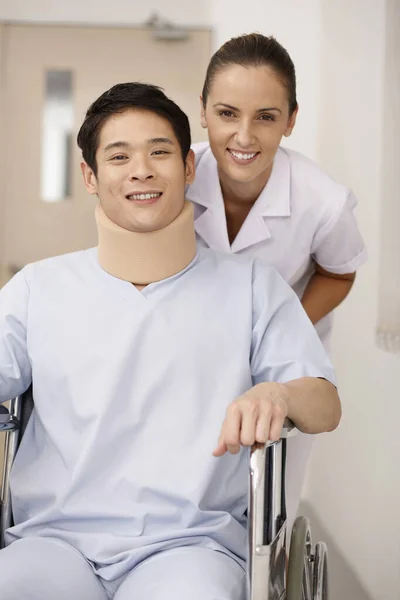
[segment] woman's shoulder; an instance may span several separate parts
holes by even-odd
[[[279,151],[285,155],[290,164],[291,182],[291,191],[302,196],[314,197],[320,201],[321,198],[338,200],[342,199],[344,201],[348,196],[350,192],[349,188],[336,181],[314,161],[301,153],[284,147],[280,147]]]

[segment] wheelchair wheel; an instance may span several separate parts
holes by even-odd
[[[287,583],[286,600],[313,600],[312,561],[312,551],[311,528],[310,523],[306,517],[298,517],[294,524],[291,537],[287,578]]]
[[[316,544],[314,559],[313,586],[313,593],[312,600],[328,600],[328,579],[327,556],[327,548],[325,543],[320,542]]]

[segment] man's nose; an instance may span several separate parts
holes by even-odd
[[[145,158],[138,158],[133,161],[130,176],[130,180],[138,180],[143,181],[154,178],[154,171],[151,165],[150,161]]]

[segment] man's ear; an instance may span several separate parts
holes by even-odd
[[[202,96],[200,96],[200,121],[201,125],[203,128],[207,128],[207,122],[205,112],[205,107],[204,105]]]
[[[81,164],[81,169],[85,186],[88,193],[93,195],[97,194],[97,180],[93,170],[89,166],[86,162],[82,161]]]
[[[192,149],[190,149],[186,159],[185,166],[185,183],[188,184],[194,183],[193,182],[195,178],[195,155]]]
[[[296,121],[298,113],[299,107],[297,106],[295,110],[293,112],[288,121],[288,124],[284,134],[285,137],[289,137],[291,134],[294,128]]]

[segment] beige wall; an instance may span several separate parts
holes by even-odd
[[[4,224],[5,220],[4,215],[5,205],[4,182],[3,171],[4,163],[3,159],[4,137],[4,133],[3,129],[4,123],[3,100],[4,88],[4,54],[3,50],[4,46],[4,27],[0,22],[0,288],[2,284],[2,271],[1,266],[4,259]]]
[[[95,202],[85,191],[79,166],[81,156],[75,142],[75,136],[88,106],[101,93],[115,83],[123,81],[144,81],[159,84],[185,111],[191,120],[193,141],[200,141],[207,136],[199,121],[199,97],[211,47],[211,32],[207,30],[191,30],[187,40],[176,42],[155,40],[150,30],[137,28],[6,25],[5,55],[7,84],[4,93],[4,108],[7,115],[5,135],[7,150],[3,160],[4,176],[0,181],[6,186],[3,234],[3,263],[20,267],[32,261],[89,247],[96,244],[97,236],[93,214]],[[46,73],[50,69],[71,70],[73,79],[73,104],[75,119],[73,138],[71,196],[65,201],[46,203],[41,199],[42,137],[42,119],[44,103],[44,84]]]
[[[9,270],[5,265],[0,264],[0,288],[10,279],[11,275],[10,271]]]
[[[3,53],[4,29],[2,24],[0,22],[0,288],[5,284],[9,277],[9,273],[2,263],[4,242],[4,211],[3,172],[3,154],[2,156],[4,142],[3,129],[3,120],[4,118],[2,102],[3,94],[4,77],[3,62]],[[0,478],[3,465],[4,443],[5,435],[0,432]]]
[[[398,600],[400,587],[400,554],[398,509],[400,502],[400,484],[398,458],[400,454],[400,439],[398,432],[400,413],[398,382],[400,358],[377,349],[375,332],[378,314],[379,277],[382,269],[380,254],[380,223],[388,201],[392,207],[391,217],[398,220],[398,167],[387,154],[393,151],[386,136],[386,125],[398,139],[398,105],[389,113],[385,91],[385,75],[395,65],[393,77],[398,77],[398,59],[394,53],[399,32],[398,0],[335,0],[321,0],[320,7],[322,11],[321,48],[322,71],[321,76],[320,162],[333,176],[353,189],[359,199],[357,218],[368,248],[369,260],[359,271],[354,289],[349,297],[337,311],[333,343],[333,354],[343,405],[343,421],[335,434],[318,437],[314,447],[307,490],[307,500],[323,526],[331,548],[341,556],[330,579],[337,593],[332,595],[332,599],[371,600]],[[362,586],[357,593],[343,584],[351,570]],[[390,63],[384,48],[392,55]]]
[[[382,139],[384,147],[384,152],[382,156],[382,169],[384,174],[382,184],[380,235],[379,284],[379,310],[378,329],[383,335],[378,336],[378,343],[383,349],[390,350],[400,355],[400,238],[399,234],[400,220],[400,204],[399,199],[400,177],[400,69],[399,63],[400,53],[400,2],[396,0],[386,0],[386,36],[384,74],[384,83],[383,132]]]
[[[4,225],[4,219],[2,219],[3,195],[1,188],[1,183],[0,184],[0,288],[5,282],[6,276],[4,272],[4,269],[1,264],[3,240],[2,229]],[[2,42],[3,28],[0,23],[0,153],[3,146],[2,125],[2,121],[3,113],[1,103],[1,94],[3,81],[2,76],[2,49],[3,47]],[[0,469],[2,468],[3,460],[3,453],[4,435],[0,433]],[[2,178],[1,165],[2,161],[0,159],[0,182],[4,179]]]
[[[175,24],[190,26],[207,26],[211,24],[210,11],[212,0],[202,0],[198,2],[183,0],[115,0],[111,3],[75,0],[64,2],[53,0],[5,0],[0,2],[0,19],[5,19],[11,21],[34,22],[47,22],[80,23],[84,24],[93,23],[106,24],[141,25],[150,15],[155,13]]]

